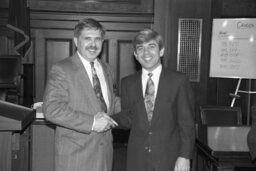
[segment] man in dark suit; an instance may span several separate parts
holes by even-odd
[[[115,97],[113,91],[113,84],[111,72],[109,65],[97,58],[102,50],[102,46],[104,39],[105,31],[102,25],[93,19],[81,19],[74,28],[74,42],[77,48],[77,52],[72,56],[65,59],[53,65],[49,73],[47,84],[44,96],[43,107],[43,111],[47,120],[56,124],[55,145],[55,171],[111,171],[113,151],[112,142],[112,135],[109,129],[115,122],[107,115],[114,112],[115,103],[114,105]]]
[[[190,167],[190,160],[192,157],[195,139],[194,114],[194,102],[192,89],[188,80],[184,74],[172,71],[163,67],[160,60],[164,53],[164,47],[162,38],[158,33],[151,29],[144,29],[134,38],[134,54],[137,61],[142,65],[142,70],[134,74],[122,79],[121,86],[121,101],[122,111],[112,116],[118,124],[120,128],[130,129],[130,133],[128,145],[127,167],[127,171],[189,171]]]

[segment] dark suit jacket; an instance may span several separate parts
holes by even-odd
[[[247,136],[247,141],[249,149],[252,159],[252,160],[256,160],[256,103],[252,108],[252,123],[251,128]]]
[[[85,69],[77,53],[74,55],[59,62],[52,67],[49,73],[47,84],[44,96],[43,111],[45,115],[46,119],[56,124],[55,143],[56,143],[55,160],[56,166],[54,171],[111,171],[113,150],[112,145],[112,136],[111,131],[104,133],[96,133],[91,131],[95,113],[102,111],[89,78]],[[101,62],[108,88],[110,105],[108,113],[113,113],[114,109],[114,103],[113,84],[109,66],[105,63]]]
[[[184,75],[179,73],[168,70],[163,68],[160,77],[158,89],[153,116],[151,124],[148,121],[143,97],[141,77],[141,71],[133,75],[127,77],[122,80],[121,87],[121,98],[122,112],[112,116],[118,123],[121,128],[130,129],[130,133],[128,145],[127,167],[127,171],[147,171],[147,167],[154,167],[156,171],[173,171],[177,157],[184,157],[190,159],[192,156],[195,139],[194,114],[194,102],[192,90],[188,81]]]

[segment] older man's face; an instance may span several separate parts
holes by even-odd
[[[85,59],[89,61],[93,61],[97,58],[101,51],[102,50],[103,38],[101,34],[100,30],[90,29],[85,29],[83,30],[82,30],[80,35],[77,39],[75,36],[74,40],[75,44],[76,45],[79,52]]]

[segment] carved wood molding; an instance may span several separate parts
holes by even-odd
[[[89,14],[69,13],[65,12],[65,13],[42,12],[37,11],[32,11],[30,15],[30,21],[31,29],[60,29],[73,30],[76,23],[83,18],[87,17],[88,18],[93,18],[102,23],[109,33],[109,31],[116,31],[135,32],[146,27],[151,27],[153,24],[153,15],[148,14],[144,15],[140,14],[140,15],[135,14],[131,15],[117,14],[107,14],[103,15],[97,14]]]
[[[84,12],[89,12],[96,13],[94,12],[105,13],[153,13],[154,8],[153,5],[153,1],[155,0],[29,0],[28,3],[29,7],[33,10],[46,11],[63,11]]]

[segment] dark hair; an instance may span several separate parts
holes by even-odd
[[[135,37],[133,41],[133,45],[134,51],[136,50],[136,46],[139,44],[141,44],[151,41],[151,40],[155,40],[156,41],[158,45],[160,50],[164,47],[164,43],[161,35],[157,32],[152,29],[147,28],[142,30],[135,36]]]
[[[105,33],[105,28],[97,21],[91,18],[85,18],[81,20],[76,24],[76,25],[74,29],[74,35],[75,37],[79,37],[81,33],[82,30],[86,28],[88,29],[92,29],[99,30],[101,33],[101,35],[104,39]]]

